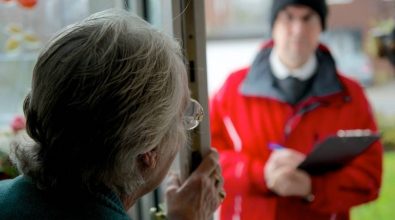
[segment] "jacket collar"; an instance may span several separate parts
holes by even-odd
[[[302,81],[306,81],[311,78],[312,75],[314,75],[316,69],[318,64],[317,60],[317,56],[315,54],[311,54],[311,55],[305,64],[298,68],[297,69],[291,70],[285,65],[281,62],[280,58],[278,55],[276,48],[273,48],[270,54],[269,60],[273,75],[278,79],[281,80],[285,79],[290,76],[294,77]]]
[[[240,86],[239,89],[242,95],[256,97],[265,97],[279,100],[285,102],[285,98],[275,85],[275,81],[270,64],[269,57],[274,45],[272,41],[269,41],[257,55],[246,77]],[[338,77],[334,60],[329,51],[324,45],[320,45],[316,50],[316,54],[318,65],[312,87],[308,95],[305,99],[311,97],[323,97],[333,95],[342,92],[343,88]]]

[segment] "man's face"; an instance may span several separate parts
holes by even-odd
[[[302,66],[315,51],[318,45],[320,34],[322,30],[320,18],[316,12],[307,6],[293,5],[295,6],[288,6],[279,12],[273,26],[273,38],[277,52],[281,60],[288,68],[293,69]]]

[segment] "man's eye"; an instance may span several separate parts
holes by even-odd
[[[313,15],[309,14],[311,15],[307,15],[303,17],[303,21],[308,22],[312,20],[313,19]]]
[[[293,16],[291,14],[287,13],[286,15],[286,19],[289,21],[292,21],[293,20]]]

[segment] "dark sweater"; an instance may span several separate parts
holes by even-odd
[[[119,197],[109,190],[101,190],[100,192],[92,194],[92,193],[79,192],[76,190],[69,190],[57,193],[40,190],[34,185],[30,178],[23,176],[19,176],[14,179],[0,181],[0,220],[10,220],[27,219],[32,220],[69,219],[73,219],[118,220],[130,220],[123,207]]]

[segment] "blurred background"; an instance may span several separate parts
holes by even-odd
[[[357,207],[352,210],[352,219],[358,220],[379,219],[393,219],[395,215],[393,204],[395,200],[395,190],[393,186],[395,179],[395,63],[391,64],[386,56],[379,56],[380,44],[378,40],[379,36],[388,35],[395,27],[395,0],[328,0],[330,7],[329,12],[328,29],[322,36],[322,42],[328,45],[333,54],[339,69],[345,74],[359,81],[364,87],[376,115],[382,135],[382,140],[385,147],[383,185],[380,198],[375,202]],[[270,37],[270,26],[269,21],[271,1],[263,0],[205,0],[206,14],[207,49],[208,88],[211,95],[219,89],[228,74],[251,63],[262,42]],[[395,40],[391,39],[392,50],[395,54]]]
[[[395,182],[395,68],[385,56],[379,56],[378,36],[386,36],[395,26],[395,0],[328,0],[330,7],[328,29],[322,36],[322,41],[329,46],[341,71],[359,81],[364,87],[377,117],[385,146],[385,154],[384,183],[380,198],[375,202],[353,209],[352,219],[393,219],[395,212],[392,205],[395,200],[395,188],[391,187]],[[135,11],[141,11],[153,25],[167,32],[171,32],[172,21],[171,0],[0,0],[0,156],[2,151],[7,153],[9,140],[16,131],[15,122],[21,119],[23,99],[29,90],[31,80],[32,70],[40,49],[58,30],[95,12],[114,7]],[[210,96],[218,90],[229,73],[251,63],[262,42],[270,38],[269,16],[271,1],[265,0],[205,0],[205,16],[207,37],[206,46],[208,90]]]

